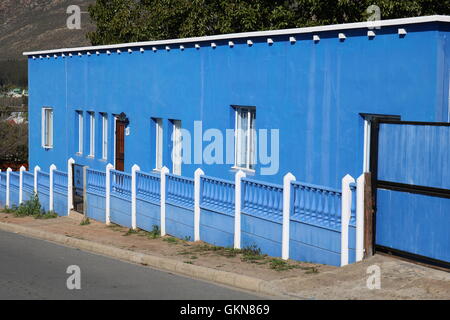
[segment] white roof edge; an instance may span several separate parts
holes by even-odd
[[[61,53],[81,51],[114,49],[151,46],[176,44],[200,42],[226,40],[259,37],[287,35],[332,31],[355,29],[368,28],[377,23],[377,26],[384,27],[401,25],[416,24],[432,22],[446,22],[450,23],[450,16],[438,15],[434,15],[429,16],[395,19],[341,24],[321,26],[287,29],[263,31],[248,32],[199,37],[150,41],[96,46],[67,48],[29,52],[23,52],[24,57],[25,56]]]

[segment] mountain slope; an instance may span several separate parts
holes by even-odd
[[[89,19],[87,8],[95,0],[1,0],[0,5],[0,60],[17,59],[24,59],[22,52],[28,51],[90,45],[86,37],[86,33],[94,28]],[[69,16],[66,12],[69,5],[79,5],[82,11],[81,24],[81,30],[71,30],[67,28],[66,21]]]

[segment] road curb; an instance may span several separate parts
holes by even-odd
[[[20,234],[31,237],[56,243],[102,255],[150,267],[157,269],[195,278],[245,290],[268,296],[275,296],[283,298],[293,298],[276,290],[276,287],[268,281],[247,276],[200,266],[193,265],[171,259],[139,253],[85,240],[52,233],[18,225],[11,223],[6,223],[0,222],[0,230]]]

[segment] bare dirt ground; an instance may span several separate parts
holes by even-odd
[[[142,231],[132,232],[128,229],[116,225],[108,226],[91,220],[89,225],[80,225],[81,216],[43,220],[37,220],[31,217],[17,218],[10,214],[0,213],[0,222],[17,224],[71,237],[86,240],[155,256],[169,258],[187,263],[249,276],[269,281],[281,291],[294,298],[309,299],[353,299],[357,300],[376,299],[450,299],[450,273],[411,263],[387,256],[377,255],[360,263],[341,268],[290,261],[286,263],[278,259],[262,255],[252,249],[238,251],[231,249],[212,246],[202,242],[194,243],[168,236],[161,238],[155,233]],[[367,281],[369,277],[368,267],[379,266],[381,288],[373,290],[368,288]]]
[[[25,217],[17,218],[10,214],[0,213],[0,222],[18,224],[28,227],[35,227],[41,230],[76,238],[95,242],[141,253],[162,257],[169,258],[187,263],[245,275],[270,281],[303,276],[307,278],[315,277],[322,272],[334,269],[334,267],[290,261],[286,263],[282,260],[259,254],[253,250],[244,250],[238,251],[228,248],[217,247],[201,242],[196,243],[178,239],[169,236],[153,238],[153,234],[146,231],[132,232],[127,228],[115,225],[110,226],[91,220],[89,225],[80,226],[80,218],[61,218],[45,220],[37,220],[32,217]]]

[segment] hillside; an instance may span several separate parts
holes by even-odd
[[[86,38],[85,33],[93,29],[93,25],[90,23],[87,8],[89,4],[94,2],[94,0],[0,0],[0,60],[24,59],[21,52],[47,49],[90,45]],[[69,16],[66,12],[68,5],[80,5],[82,13],[82,30],[69,30],[66,26],[66,21]]]

